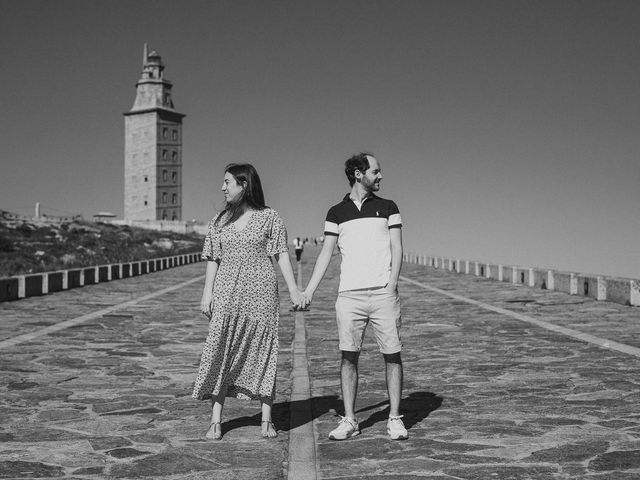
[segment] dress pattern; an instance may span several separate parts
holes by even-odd
[[[219,263],[213,286],[213,307],[208,334],[203,349],[199,369],[192,394],[193,398],[200,400],[217,396],[223,387],[227,386],[227,396],[250,400],[255,399],[270,400],[274,399],[278,348],[279,307],[278,286],[274,266],[270,257],[288,251],[286,229],[278,213],[270,207],[253,212],[245,227],[238,231],[233,223],[220,227],[226,220],[227,212],[214,227],[214,219],[209,222],[202,253],[203,259]]]

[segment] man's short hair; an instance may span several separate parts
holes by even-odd
[[[349,158],[345,163],[345,173],[348,179],[350,186],[353,186],[355,182],[355,171],[360,170],[363,175],[370,166],[368,156],[374,157],[374,155],[370,153],[366,152],[361,152]]]

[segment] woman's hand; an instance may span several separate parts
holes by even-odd
[[[203,295],[200,306],[201,313],[208,317],[209,318],[211,318],[212,314],[213,306],[213,299],[212,295]]]

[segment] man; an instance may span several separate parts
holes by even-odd
[[[399,332],[401,320],[397,286],[402,260],[401,217],[396,204],[392,201],[380,198],[373,193],[379,191],[382,175],[379,161],[371,153],[361,153],[350,158],[345,162],[345,172],[352,190],[343,200],[328,211],[325,224],[325,242],[316,262],[311,278],[305,291],[306,305],[311,302],[313,295],[324,275],[332,257],[333,250],[337,242],[342,258],[338,298],[336,302],[336,315],[342,360],[341,365],[341,383],[345,414],[328,438],[335,440],[343,440],[357,435],[361,432],[355,414],[355,406],[358,381],[358,359],[367,324],[371,323],[386,366],[386,378],[390,409],[387,431],[393,440],[406,439],[408,435],[399,413],[403,373]]]

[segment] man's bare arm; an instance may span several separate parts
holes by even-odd
[[[310,303],[314,293],[325,274],[331,260],[333,253],[333,251],[337,241],[337,236],[331,235],[326,235],[322,250],[321,251],[316,260],[312,274],[304,293]]]

